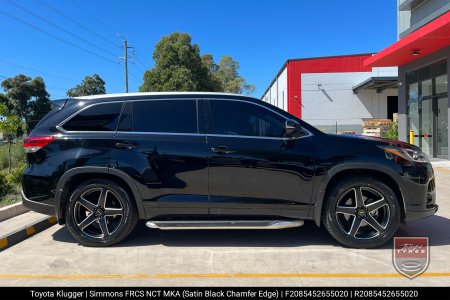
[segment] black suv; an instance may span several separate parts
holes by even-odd
[[[362,248],[378,247],[391,239],[400,223],[433,215],[438,207],[435,203],[435,184],[432,166],[419,148],[403,142],[363,137],[325,134],[286,112],[259,100],[245,96],[215,93],[144,93],[91,96],[55,101],[52,111],[44,117],[23,143],[29,164],[23,175],[23,202],[26,207],[39,212],[57,216],[60,224],[65,224],[78,242],[90,246],[108,246],[119,242],[129,235],[139,219],[147,220],[147,227],[165,229],[239,229],[244,228],[275,229],[301,226],[304,220],[313,220],[319,227],[322,223],[334,238],[346,246]]]

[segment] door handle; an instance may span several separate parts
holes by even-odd
[[[235,153],[236,151],[225,146],[213,146],[212,148],[211,146],[211,151],[212,151],[219,154],[228,154]]]
[[[117,142],[115,145],[117,148],[126,149],[130,150],[138,147],[139,146],[135,143],[131,142],[126,142],[126,141],[124,142]]]

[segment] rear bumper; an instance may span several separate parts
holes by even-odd
[[[55,215],[55,206],[47,203],[33,201],[27,198],[22,189],[21,193],[22,201],[23,205],[33,211],[44,214],[49,215]]]

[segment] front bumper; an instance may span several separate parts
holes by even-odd
[[[420,211],[412,210],[406,210],[406,222],[412,221],[425,218],[433,215],[437,212],[439,207],[437,204],[433,204],[432,207],[432,208],[425,210],[418,210]]]
[[[47,203],[33,201],[27,198],[22,189],[21,193],[22,201],[23,205],[33,211],[44,214],[53,216],[54,214],[55,216],[55,206]]]
[[[402,192],[405,200],[405,217],[404,221],[407,222],[424,218],[434,215],[438,211],[438,206],[436,203],[436,189],[434,172],[430,163],[424,163],[422,164],[416,164],[414,168],[408,170],[409,176],[404,176]]]

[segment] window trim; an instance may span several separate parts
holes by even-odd
[[[57,129],[63,133],[116,133],[117,131],[117,126],[116,129],[112,131],[92,131],[88,130],[84,131],[77,131],[67,130],[62,127],[70,120],[82,112],[87,109],[95,106],[109,104],[120,103],[123,105],[122,106],[119,113],[119,121],[122,112],[125,101],[121,100],[122,101],[112,101],[96,103],[91,104],[84,107],[63,120],[63,121],[56,125],[56,129]],[[119,124],[116,125],[118,126]]]
[[[250,101],[238,99],[218,98],[167,98],[163,99],[157,98],[154,99],[135,99],[103,102],[91,104],[84,107],[80,110],[74,113],[55,126],[57,127],[55,128],[64,133],[113,133],[145,135],[143,134],[152,135],[192,136],[209,137],[207,136],[216,137],[223,137],[240,138],[255,139],[278,140],[294,140],[314,136],[312,132],[303,127],[302,128],[307,134],[297,137],[272,137],[256,136],[234,135],[215,134],[205,133],[199,133],[199,118],[205,118],[199,115],[199,100],[214,101],[222,101],[243,102],[262,107],[262,108],[270,111],[282,117],[285,122],[288,118],[278,112],[258,103]],[[123,109],[124,104],[128,102],[157,101],[165,101],[168,100],[189,100],[196,101],[197,132],[198,133],[185,133],[163,132],[150,132],[128,131],[119,131],[117,127],[115,131],[68,131],[61,127],[72,118],[83,111],[91,107],[98,105],[114,103],[122,103],[121,114]],[[207,112],[208,117],[211,117],[210,111]],[[210,121],[204,120],[208,123]]]

